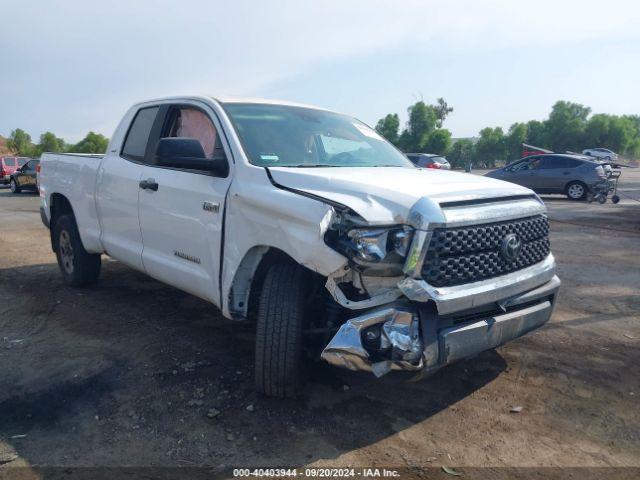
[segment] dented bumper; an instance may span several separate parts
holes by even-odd
[[[435,370],[453,362],[501,345],[541,326],[549,320],[560,285],[558,277],[554,275],[542,285],[510,297],[504,297],[492,304],[484,305],[481,310],[472,306],[448,315],[424,304],[398,302],[368,312],[345,322],[322,352],[322,358],[333,365],[353,370],[371,371],[379,377],[392,370],[406,370],[410,371]]]

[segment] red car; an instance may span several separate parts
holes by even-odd
[[[26,164],[29,158],[23,157],[0,157],[0,184],[8,185],[12,174],[16,172],[18,168]]]

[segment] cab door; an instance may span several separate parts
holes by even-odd
[[[142,259],[145,270],[150,276],[219,305],[220,304],[219,275],[222,234],[223,207],[231,176],[222,177],[214,176],[211,172],[156,166],[152,158],[149,164],[144,166],[139,187],[139,215],[143,244]],[[191,103],[168,105],[159,138],[176,137],[195,139],[199,141],[207,159],[226,157],[220,135],[221,129],[213,111],[207,105],[195,102]]]

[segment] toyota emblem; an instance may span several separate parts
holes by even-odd
[[[503,238],[501,249],[501,253],[504,259],[509,262],[514,262],[519,255],[522,247],[522,243],[520,238],[515,234],[508,234]]]

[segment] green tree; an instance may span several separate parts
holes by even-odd
[[[537,120],[532,120],[526,123],[527,129],[527,135],[525,143],[542,148],[548,148],[549,146],[547,135],[546,127],[545,123]]]
[[[12,131],[7,141],[7,147],[14,151],[19,155],[24,156],[32,156],[35,152],[35,147],[31,141],[31,136],[23,130],[19,128]]]
[[[522,143],[525,143],[527,139],[527,135],[528,131],[527,124],[523,123],[513,123],[511,126],[505,139],[506,155],[507,160],[514,160],[520,158],[522,150]]]
[[[379,120],[375,128],[376,131],[394,145],[398,145],[399,136],[399,132],[400,122],[398,114],[387,114],[385,117]]]
[[[553,106],[549,117],[545,122],[545,126],[549,144],[552,149],[557,152],[563,152],[567,150],[578,151],[584,145],[585,133],[587,122],[587,118],[591,111],[589,107],[584,106],[580,104],[564,101],[558,101]]]
[[[438,128],[441,128],[446,118],[454,109],[448,105],[446,101],[441,97],[437,99],[436,104],[430,106],[433,108],[436,115],[436,124]]]
[[[108,145],[109,139],[100,134],[90,131],[86,136],[86,137],[76,144],[71,147],[69,151],[77,153],[104,153],[106,150]]]
[[[66,146],[64,140],[55,136],[52,132],[46,132],[40,135],[40,141],[37,147],[38,153],[41,154],[45,152],[61,152],[65,151]]]
[[[492,168],[496,165],[496,160],[504,160],[506,153],[504,134],[502,128],[498,127],[494,128],[486,127],[480,131],[480,137],[475,146],[475,159],[481,167]]]
[[[424,145],[423,146],[423,150],[427,152],[442,155],[446,155],[446,154],[451,146],[451,133],[449,130],[440,128],[433,131],[428,137]]]
[[[407,152],[419,152],[423,151],[423,147],[430,134],[435,130],[437,121],[436,114],[433,107],[426,105],[423,101],[419,101],[408,108],[408,114],[409,118],[407,126],[400,136],[399,144],[402,149]]]
[[[474,153],[474,143],[469,139],[458,139],[452,146],[447,156],[448,161],[450,162],[453,168],[464,168],[468,162],[470,162]]]

